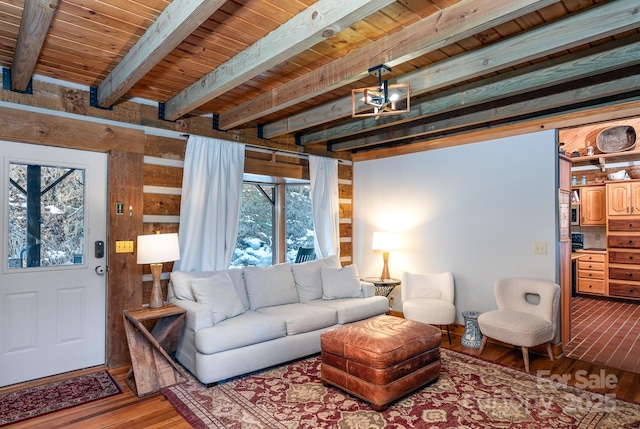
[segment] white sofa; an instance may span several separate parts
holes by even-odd
[[[203,383],[208,384],[320,352],[320,334],[330,328],[383,314],[388,310],[388,300],[381,296],[375,296],[373,284],[360,281],[355,266],[342,267],[337,256],[327,258],[296,264],[281,264],[268,267],[249,267],[213,272],[172,272],[169,287],[169,301],[187,310],[186,320],[176,353],[176,359]]]

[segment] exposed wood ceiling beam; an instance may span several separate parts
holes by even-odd
[[[30,81],[53,16],[58,4],[58,0],[26,0],[24,6],[13,59],[11,67],[11,90],[23,92],[27,90]]]
[[[364,18],[394,2],[394,0],[348,0],[320,0],[313,5],[209,73],[170,99],[165,104],[165,119],[175,120],[192,110],[264,71],[332,36],[348,26]]]
[[[173,0],[158,17],[124,57],[113,69],[98,87],[97,91],[98,105],[104,108],[110,107],[155,66],[193,32],[219,8],[227,0]]]
[[[604,99],[611,96],[630,93],[630,89],[640,88],[640,75],[633,75],[610,81],[510,104],[467,114],[451,116],[444,119],[397,129],[393,128],[373,136],[353,140],[329,145],[330,150],[335,151],[350,150],[382,145],[401,141],[405,143],[415,142],[428,135],[459,128],[477,128],[486,127],[488,123],[512,119],[516,121],[521,120],[516,118],[532,115],[543,117],[547,112],[562,108],[566,111],[571,111],[573,106],[579,106],[583,103]],[[639,99],[634,94],[629,99]]]
[[[411,144],[395,146],[379,150],[355,152],[351,155],[354,162],[378,159],[385,157],[404,155],[426,151],[480,142],[493,139],[497,139],[538,132],[541,130],[558,129],[584,126],[587,123],[604,122],[618,120],[622,118],[635,117],[640,108],[640,96],[634,99],[620,102],[605,103],[601,106],[585,108],[577,108],[523,121],[477,129],[462,134],[448,135],[426,139]]]
[[[358,80],[368,75],[367,69],[380,64],[385,64],[390,67],[403,63],[458,41],[556,2],[558,0],[522,0],[503,3],[492,0],[464,0],[456,4],[400,30],[350,53],[294,80],[264,93],[252,100],[220,113],[219,122],[220,129],[230,129]]]
[[[465,61],[460,63],[459,55],[437,63],[432,66],[403,75],[400,81],[410,83],[412,95],[417,95],[529,61],[549,54],[604,38],[624,31],[637,28],[640,23],[640,9],[637,5],[637,0],[615,0],[592,8],[557,22],[546,25],[476,50],[464,55]],[[333,102],[324,104],[288,118],[265,125],[263,129],[264,135],[271,137],[316,126],[350,116],[351,112],[351,97],[344,97]]]
[[[444,93],[440,93],[412,104],[411,112],[403,115],[361,119],[356,121],[300,136],[300,144],[305,145],[330,140],[334,140],[360,133],[364,130],[371,131],[411,121],[421,120],[434,115],[493,101],[502,98],[511,97],[527,92],[580,79],[597,74],[640,64],[640,36],[636,35],[624,40],[618,40],[558,58],[484,80],[466,87],[453,89]]]

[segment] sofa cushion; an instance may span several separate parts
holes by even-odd
[[[197,302],[209,307],[213,314],[213,322],[218,323],[227,318],[236,316],[244,312],[244,307],[238,295],[228,272],[223,271],[206,278],[198,278],[191,280],[191,288]]]
[[[170,273],[170,279],[172,284],[175,297],[179,299],[195,301],[195,297],[193,294],[191,287],[191,280],[198,278],[206,278],[216,273],[212,271],[200,272],[174,271]]]
[[[301,303],[293,303],[284,305],[265,307],[257,310],[258,313],[270,315],[285,320],[288,335],[293,335],[312,331],[332,326],[337,323],[337,314],[334,309],[328,308],[308,306]]]
[[[236,290],[236,292],[242,303],[245,310],[249,310],[250,306],[247,295],[244,277],[244,273],[243,269],[233,268],[225,270],[229,275],[231,279]]]
[[[328,300],[344,298],[354,298],[363,297],[357,269],[355,265],[350,265],[340,268],[321,267],[321,273],[323,292],[322,298]]]
[[[244,278],[251,311],[259,308],[294,303],[299,302],[298,294],[295,286],[295,282],[291,270],[291,265],[287,264],[280,264],[266,267],[248,267],[244,268]]]
[[[243,270],[239,269],[232,269],[228,270],[194,272],[186,271],[174,271],[170,274],[170,278],[173,288],[173,293],[176,298],[195,301],[195,297],[191,288],[191,280],[198,278],[205,278],[223,272],[228,272],[235,288],[238,296],[243,304],[245,310],[249,310],[249,303],[244,282]]]
[[[236,317],[226,319],[219,323],[211,327],[201,329],[196,332],[195,345],[198,352],[205,354],[211,354],[225,351],[275,339],[286,336],[286,330],[285,321],[281,319],[252,311],[248,311]]]
[[[300,302],[304,302],[316,299],[322,298],[322,280],[320,272],[320,268],[324,266],[326,267],[341,268],[339,257],[336,255],[325,258],[314,260],[302,263],[292,264],[291,267],[299,297]]]
[[[490,338],[499,338],[501,341],[518,346],[531,347],[547,342],[553,335],[553,325],[544,318],[518,311],[508,310],[495,310],[480,314],[477,321],[482,334]]]
[[[330,308],[337,311],[337,322],[340,324],[345,324],[369,318],[377,315],[384,314],[389,310],[389,303],[387,298],[382,296],[374,296],[369,298],[351,298],[328,300],[319,299],[307,302],[303,305],[316,306],[326,308]]]

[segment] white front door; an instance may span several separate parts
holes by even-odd
[[[0,387],[105,363],[106,277],[107,154],[0,141],[0,159],[2,163],[1,222],[2,267],[0,271]]]

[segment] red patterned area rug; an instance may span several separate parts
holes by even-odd
[[[35,386],[0,395],[0,426],[5,425],[89,402],[123,392],[121,388],[107,371],[100,371],[95,373],[71,378],[67,380]]]
[[[320,380],[320,357],[316,356],[227,381],[207,389],[191,376],[188,382],[162,390],[164,394],[182,416],[196,429],[203,428],[402,428],[483,428],[537,429],[544,428],[607,429],[640,428],[640,405],[593,393],[540,378],[457,352],[442,349],[442,373],[437,381],[392,404],[383,412],[375,412],[366,403],[335,388],[323,386]]]

